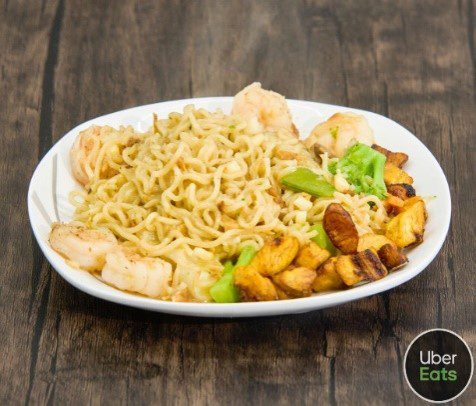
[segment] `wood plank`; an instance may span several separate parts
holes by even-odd
[[[9,243],[0,256],[5,271],[0,273],[0,327],[7,333],[0,336],[4,359],[0,369],[0,403],[57,403],[290,404],[350,404],[365,401],[377,404],[420,403],[403,380],[402,359],[408,343],[424,329],[440,326],[456,330],[475,348],[475,291],[473,274],[475,221],[471,214],[475,190],[470,168],[474,166],[475,57],[472,1],[409,1],[305,1],[227,2],[123,1],[110,6],[107,1],[65,1],[37,3],[5,2],[0,17],[0,44],[4,50],[0,74],[0,121],[5,134],[0,137],[1,206],[0,230]],[[98,300],[72,288],[51,270],[31,237],[25,207],[26,186],[37,161],[57,138],[75,125],[97,115],[145,103],[196,96],[231,95],[255,79],[291,98],[309,99],[367,109],[389,116],[416,133],[439,159],[450,183],[454,209],[450,234],[442,252],[422,275],[390,292],[331,309],[301,315],[245,320],[212,320],[169,316],[131,309]],[[476,389],[473,384],[460,400],[469,404],[476,399]]]
[[[0,347],[2,351],[2,361],[0,365],[0,404],[11,404],[28,400],[33,380],[38,356],[37,347],[44,323],[51,273],[31,236],[26,208],[26,195],[29,179],[40,155],[48,146],[40,141],[39,132],[46,133],[49,120],[42,112],[50,97],[48,80],[54,67],[54,58],[47,57],[56,6],[56,2],[44,4],[19,1],[14,3],[3,2],[0,14],[0,40],[2,52],[0,72],[0,120],[2,131],[0,142],[1,198],[0,232],[5,242],[4,249],[0,250],[0,260],[2,267],[0,274]]]

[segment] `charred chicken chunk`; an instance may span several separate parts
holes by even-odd
[[[383,264],[390,270],[398,268],[402,266],[408,262],[408,259],[405,254],[398,249],[394,243],[390,243],[382,246],[378,251],[378,255]]]
[[[313,281],[316,277],[316,272],[310,269],[303,267],[297,267],[295,268],[290,268],[272,276],[272,278],[275,284],[284,291],[284,293],[290,297],[305,297],[311,295]]]
[[[403,265],[408,262],[407,257],[401,252],[393,241],[383,235],[369,233],[360,237],[359,241],[358,250],[359,252],[370,249],[378,253],[378,257],[388,270],[394,269]]]
[[[386,156],[387,160],[387,162],[400,168],[407,162],[408,158],[409,158],[407,154],[400,152],[393,152],[376,144],[372,144],[372,148]]]
[[[345,285],[342,279],[339,275],[336,270],[336,265],[337,257],[333,257],[329,259],[317,269],[316,274],[312,287],[315,292],[319,292],[344,289]]]
[[[403,206],[404,205],[404,201],[400,198],[390,194],[388,194],[386,198],[383,202],[384,207],[388,214],[398,214]]]
[[[357,249],[359,237],[358,232],[350,215],[340,204],[332,203],[326,209],[323,220],[323,227],[335,247],[336,247],[345,254],[355,253]]]
[[[403,183],[400,183],[396,184],[391,184],[387,186],[387,192],[392,195],[401,199],[404,200],[408,199],[412,197],[415,197],[416,193],[414,187],[409,184]]]
[[[280,236],[266,242],[262,249],[257,254],[252,263],[261,274],[265,276],[271,276],[287,268],[293,261],[299,249],[299,242],[296,237],[288,235],[286,236]]]
[[[240,290],[244,301],[269,301],[278,299],[278,295],[274,285],[271,280],[263,276],[257,271],[256,267],[251,264],[250,265],[239,267],[235,270],[234,277],[234,283]]]
[[[281,289],[276,285],[274,285],[276,290],[277,294],[279,300],[284,300],[292,298],[288,295]]]
[[[302,247],[299,252],[295,260],[295,263],[297,266],[304,267],[311,269],[315,269],[327,260],[330,256],[330,252],[322,248],[316,243],[312,241]]]
[[[353,255],[345,255],[337,257],[336,266],[336,270],[339,275],[347,286],[351,286],[364,280],[373,281],[380,279],[387,275],[387,270],[380,260],[376,253],[370,249],[366,250]]]
[[[427,214],[425,204],[420,197],[416,196],[405,201],[402,212],[390,220],[387,226],[386,236],[396,244],[400,248],[418,244],[422,242],[425,224],[427,218]]]
[[[393,244],[393,242],[389,239],[383,235],[376,234],[372,233],[363,234],[359,239],[357,251],[359,252],[363,251],[367,249],[372,249],[378,251],[383,245],[388,244]]]
[[[396,184],[400,183],[411,184],[413,183],[413,178],[403,170],[396,166],[387,162],[384,168],[384,181],[386,185]]]

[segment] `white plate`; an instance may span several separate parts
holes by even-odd
[[[78,132],[93,124],[110,126],[131,125],[141,132],[150,127],[153,111],[163,118],[173,111],[182,111],[183,107],[189,104],[210,110],[219,108],[228,113],[231,108],[232,97],[212,98],[200,98],[165,102],[132,108],[102,116],[84,123],[71,130],[52,147],[39,164],[32,177],[28,194],[28,205],[30,221],[36,238],[45,256],[59,274],[75,287],[94,296],[117,303],[150,310],[174,314],[211,317],[238,317],[263,316],[298,313],[334,306],[391,289],[414,277],[427,267],[437,254],[445,239],[450,222],[451,206],[449,187],[441,167],[428,149],[410,132],[390,119],[374,113],[343,107],[305,101],[292,100],[288,101],[296,125],[302,135],[307,135],[316,123],[322,121],[338,111],[354,111],[366,117],[374,131],[378,144],[395,151],[403,151],[411,157],[405,168],[414,178],[416,191],[423,196],[437,196],[427,203],[429,216],[423,243],[408,252],[409,262],[403,269],[392,273],[383,279],[343,291],[319,294],[306,298],[280,301],[230,304],[168,302],[134,295],[110,287],[87,272],[72,268],[47,244],[51,221],[70,221],[72,214],[72,208],[67,199],[68,192],[78,187],[71,174],[69,163],[69,150]]]

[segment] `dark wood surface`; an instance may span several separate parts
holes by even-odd
[[[476,349],[474,175],[476,85],[474,9],[471,1],[209,1],[26,1],[2,0],[0,14],[0,231],[3,241],[0,257],[0,404],[38,403],[67,404],[291,404],[421,404],[403,379],[402,359],[408,344],[421,330],[440,326],[457,331]],[[70,128],[90,118],[124,108],[164,100],[201,96],[231,95],[255,79],[290,98],[314,100],[371,110],[395,119],[416,134],[440,161],[451,187],[453,210],[451,230],[441,253],[421,276],[392,291],[338,307],[296,316],[235,320],[216,320],[176,317],[132,309],[95,299],[71,287],[52,270],[31,235],[26,208],[26,192],[33,169],[52,144]],[[476,391],[474,383],[456,403],[476,403]]]

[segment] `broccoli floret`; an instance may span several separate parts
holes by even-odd
[[[337,162],[329,165],[329,171],[335,175],[338,170],[345,175],[348,182],[355,186],[356,193],[362,193],[374,195],[381,199],[385,197],[387,192],[383,177],[386,158],[383,154],[363,144],[359,143],[349,148],[344,157]]]

